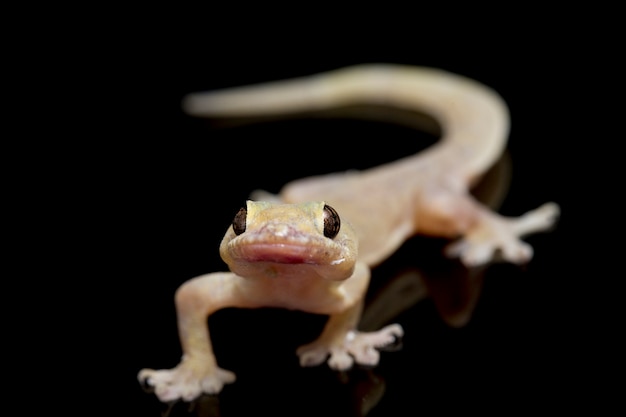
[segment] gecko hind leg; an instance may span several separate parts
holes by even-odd
[[[530,245],[520,240],[522,236],[537,232],[548,230],[555,224],[560,212],[559,206],[554,203],[547,203],[518,217],[504,217],[483,207],[479,207],[478,221],[464,233],[460,239],[447,246],[445,250],[446,255],[450,257],[458,257],[467,266],[476,266],[490,261],[495,257],[517,264],[527,263],[533,257],[533,251]]]

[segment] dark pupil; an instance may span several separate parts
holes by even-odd
[[[240,209],[234,218],[232,223],[233,229],[233,230],[237,236],[245,232],[246,228],[246,226],[247,210],[244,208],[240,208]]]
[[[338,233],[340,229],[340,224],[341,224],[339,216],[335,209],[328,205],[324,205],[324,235],[331,239],[335,237]]]

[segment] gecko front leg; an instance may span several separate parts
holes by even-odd
[[[373,332],[361,332],[356,329],[362,314],[366,285],[369,280],[369,269],[360,263],[356,273],[346,285],[344,293],[351,297],[357,294],[356,301],[342,311],[331,313],[322,333],[315,341],[299,347],[296,352],[299,357],[301,366],[305,367],[321,365],[325,360],[333,370],[346,370],[352,367],[354,363],[369,366],[374,366],[378,364],[380,357],[378,349],[388,346],[403,336],[403,328],[398,324],[393,324]]]
[[[219,368],[214,355],[207,325],[207,316],[224,307],[246,305],[238,290],[239,277],[231,273],[212,273],[189,280],[178,289],[175,296],[179,335],[183,353],[180,363],[175,368],[162,370],[142,369],[137,376],[139,380],[154,388],[156,396],[164,402],[180,399],[190,401],[203,394],[215,394],[220,392],[225,384],[233,383],[236,378],[233,372]]]
[[[370,366],[374,366],[378,364],[380,357],[378,350],[393,343],[403,336],[403,328],[398,324],[389,325],[380,330],[373,332],[360,332],[355,329],[355,322],[359,319],[362,306],[362,302],[342,313],[331,315],[320,337],[313,342],[299,347],[297,351],[302,367],[316,366],[327,360],[330,367],[335,370],[346,370],[352,367],[354,363]]]

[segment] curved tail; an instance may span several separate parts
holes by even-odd
[[[509,127],[508,108],[500,96],[489,88],[473,80],[438,69],[387,64],[364,64],[309,76],[209,92],[193,93],[184,98],[183,107],[187,113],[194,116],[225,117],[276,115],[327,109],[351,104],[368,103],[403,108],[427,113],[439,122],[442,132],[441,140],[437,147],[443,158],[454,156],[463,167],[458,170],[465,176],[472,178],[483,173],[500,155],[505,145]]]

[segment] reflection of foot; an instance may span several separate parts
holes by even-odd
[[[378,291],[372,299],[365,307],[359,324],[359,328],[365,331],[369,331],[380,328],[386,323],[391,322],[404,311],[407,310],[428,296],[428,291],[421,272],[415,269],[408,269],[396,274]]]
[[[139,372],[138,377],[139,381],[153,387],[156,395],[160,401],[165,402],[181,399],[185,401],[191,401],[203,394],[216,394],[220,392],[225,384],[231,383],[235,381],[235,374],[229,371],[218,368],[211,369],[192,366],[185,362],[183,362],[173,369],[161,370],[144,369]]]
[[[518,264],[528,262],[533,256],[532,247],[519,239],[523,235],[546,230],[553,226],[559,215],[559,206],[554,203],[548,203],[517,218],[505,218],[492,213],[485,213],[478,225],[470,230],[463,238],[449,245],[446,249],[446,254],[451,257],[459,257],[466,266],[474,266],[490,262],[498,253],[503,260]]]
[[[355,381],[353,388],[352,395],[355,412],[349,415],[363,416],[367,416],[372,409],[380,402],[384,395],[386,390],[386,382],[384,378],[375,374],[371,369],[365,370],[367,376],[363,376],[360,380]]]
[[[350,331],[340,343],[328,343],[322,340],[318,340],[297,349],[297,353],[300,358],[300,362],[301,366],[315,366],[320,364],[327,360],[330,367],[336,370],[347,370],[355,363],[370,366],[378,365],[380,355],[377,349],[382,348],[394,343],[399,338],[403,336],[403,330],[401,326],[397,324],[393,324],[375,332],[366,332]]]

